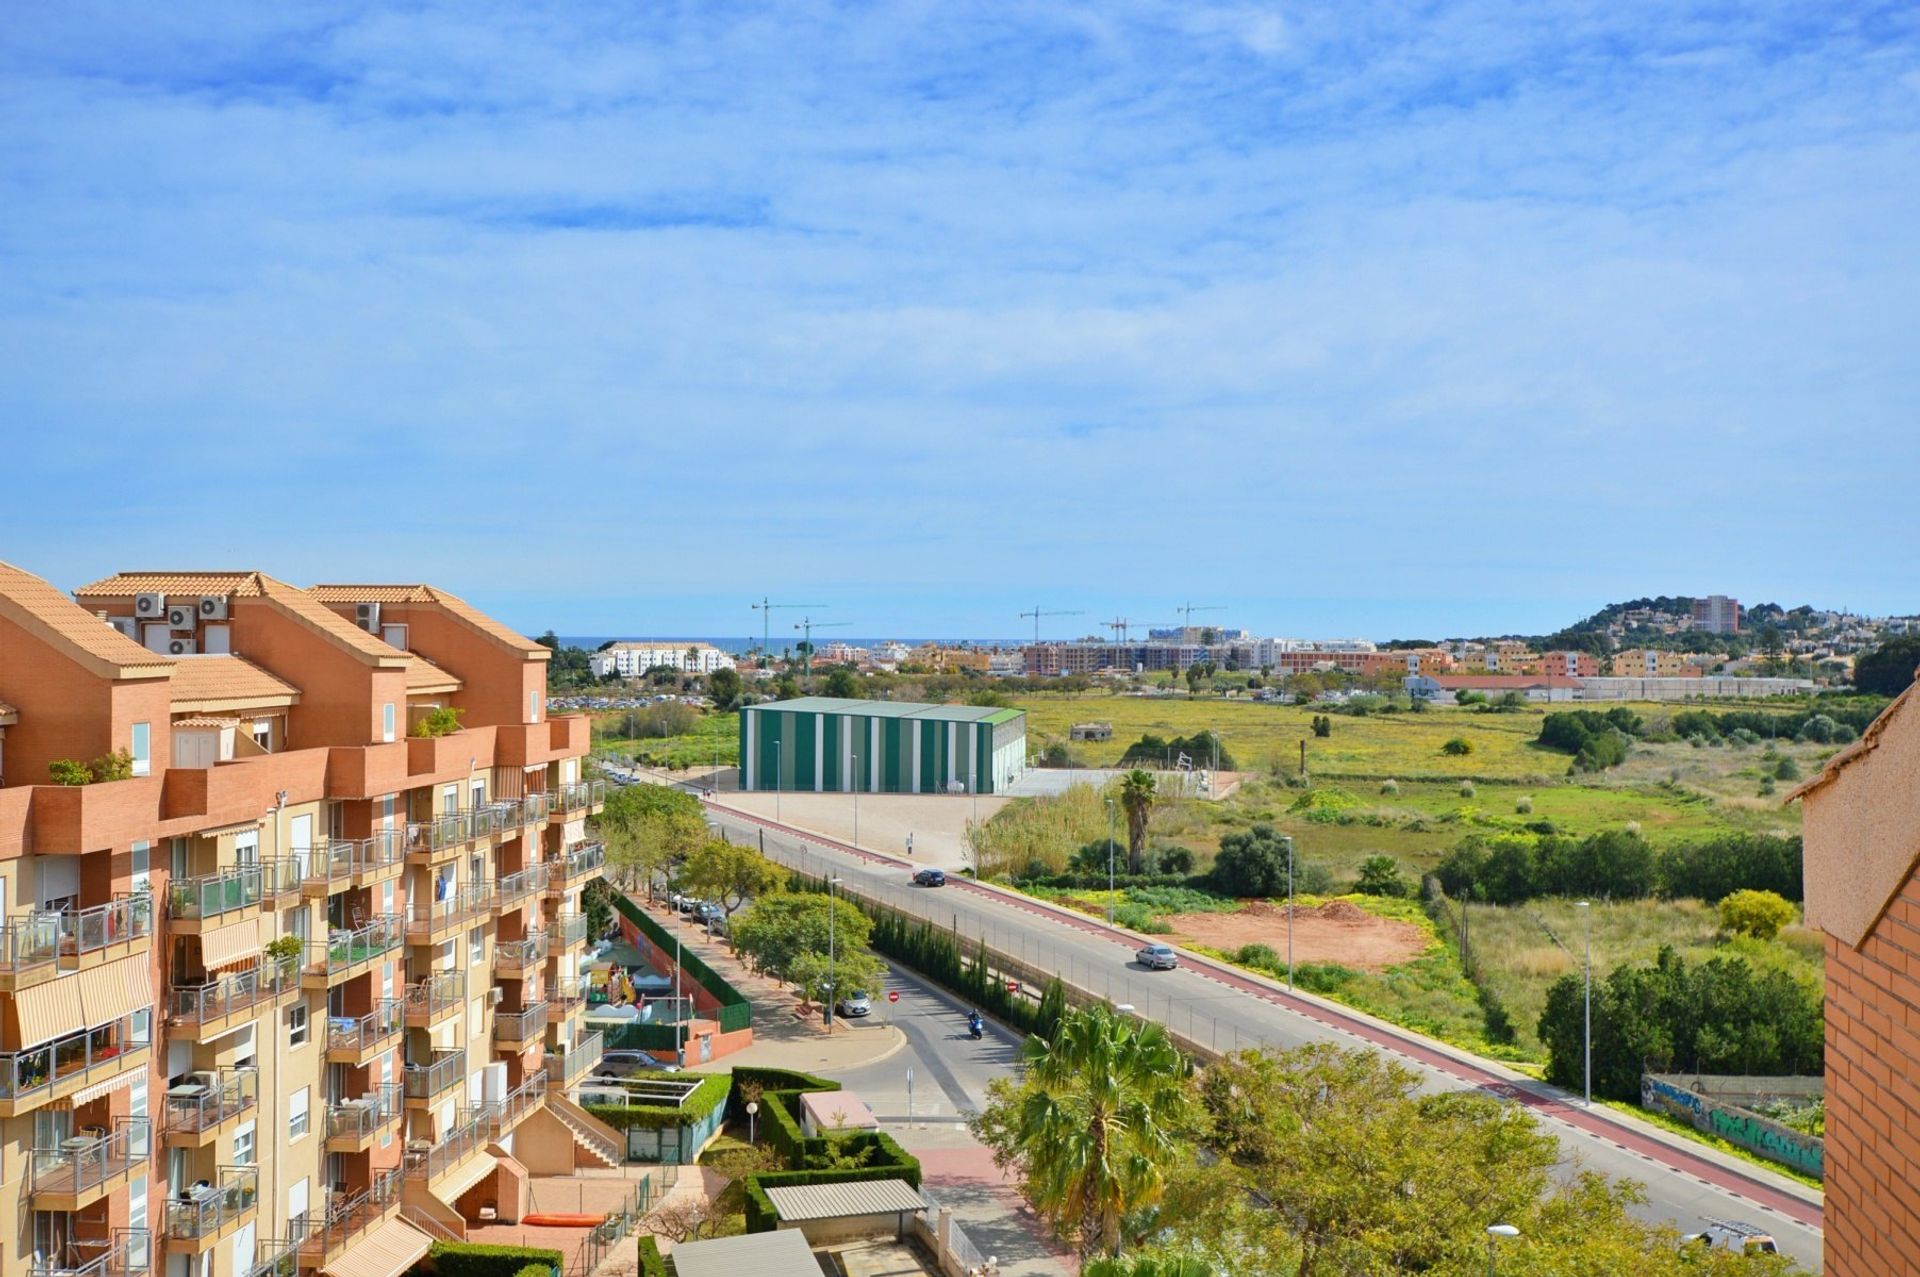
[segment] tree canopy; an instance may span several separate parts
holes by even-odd
[[[729,917],[749,900],[770,895],[782,889],[786,880],[786,871],[769,860],[753,847],[729,843],[718,839],[707,839],[686,858],[677,876],[682,890],[720,905]]]
[[[1896,696],[1904,692],[1914,680],[1916,669],[1920,667],[1920,635],[1909,635],[1891,639],[1873,650],[1863,653],[1855,660],[1854,683],[1858,691],[1888,696]]]
[[[606,845],[608,863],[629,888],[643,880],[651,891],[655,874],[666,873],[699,848],[708,836],[703,810],[694,796],[671,786],[640,784],[612,788],[597,824]]]
[[[740,912],[731,922],[730,931],[735,949],[761,972],[782,979],[795,978],[796,962],[805,954],[825,955],[829,947],[829,908],[833,919],[832,938],[835,947],[850,953],[866,950],[872,925],[866,915],[850,901],[810,892],[788,892],[762,897]]]

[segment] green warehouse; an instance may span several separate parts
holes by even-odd
[[[916,793],[1003,793],[1026,768],[1025,714],[1019,710],[950,705],[810,697],[745,707],[740,714],[741,786],[746,790],[782,791]]]

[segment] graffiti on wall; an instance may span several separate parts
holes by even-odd
[[[1721,1103],[1653,1075],[1642,1076],[1642,1107],[1675,1115],[1702,1131],[1815,1177],[1823,1177],[1824,1143],[1819,1137],[1808,1135],[1737,1106]]]

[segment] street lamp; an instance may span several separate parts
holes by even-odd
[[[1115,810],[1113,798],[1107,798],[1106,805],[1109,817],[1109,853],[1108,857],[1109,881],[1107,908],[1107,922],[1110,929],[1114,924],[1114,858],[1115,836]]]
[[[1577,907],[1582,911],[1585,922],[1584,1000],[1584,1098],[1586,1106],[1590,1108],[1592,1100],[1591,1075],[1591,993],[1592,989],[1591,934],[1591,924],[1592,910],[1589,901],[1581,900]]]
[[[835,902],[834,887],[842,881],[839,877],[830,877],[828,881],[829,893],[829,971],[826,986],[828,997],[823,1006],[823,1024],[830,1030],[832,1022],[832,994],[836,983],[837,967],[835,952],[835,911],[833,907]]]
[[[1294,951],[1293,936],[1295,905],[1294,866],[1294,844],[1292,836],[1284,836],[1287,853],[1288,908],[1287,913],[1287,943],[1288,987],[1291,994],[1294,990]]]
[[[775,768],[776,790],[776,823],[781,822],[781,767],[780,738],[776,735],[773,739]]]
[[[756,1143],[757,1116],[759,1101],[749,1101],[746,1106],[750,1121],[750,1144]]]
[[[1489,1254],[1488,1269],[1488,1277],[1496,1277],[1495,1262],[1495,1250],[1497,1239],[1504,1238],[1510,1239],[1519,1237],[1519,1230],[1512,1225],[1496,1223],[1487,1227]]]

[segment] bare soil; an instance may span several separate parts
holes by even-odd
[[[1377,972],[1416,958],[1427,947],[1429,936],[1420,928],[1409,923],[1377,917],[1346,901],[1330,901],[1315,908],[1298,907],[1293,923],[1293,951],[1296,962],[1329,962],[1356,969]],[[1266,944],[1284,957],[1287,943],[1287,907],[1260,902],[1231,913],[1212,912],[1171,915],[1160,920],[1172,928],[1174,939],[1231,952],[1246,944]]]

